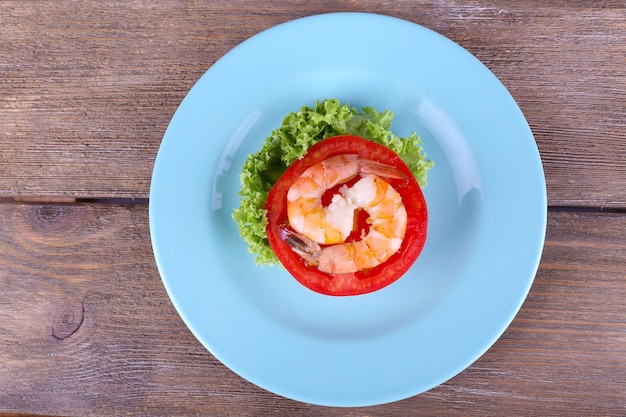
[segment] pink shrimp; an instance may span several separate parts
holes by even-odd
[[[383,263],[399,250],[403,240],[407,224],[407,214],[400,195],[383,177],[399,179],[406,179],[405,175],[394,167],[361,158],[357,155],[347,154],[332,157],[310,167],[299,177],[289,190],[287,196],[288,219],[292,230],[285,228],[281,231],[281,238],[289,244],[293,250],[309,263],[317,266],[319,270],[331,274],[345,274],[375,267]],[[369,231],[359,241],[345,242],[354,229],[355,210],[363,209],[368,215]],[[341,187],[328,206],[322,205],[322,197],[327,190],[353,179],[360,175],[361,177],[354,185]]]

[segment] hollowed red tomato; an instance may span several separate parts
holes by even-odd
[[[384,146],[357,136],[345,135],[325,139],[312,146],[303,158],[293,163],[278,180],[269,193],[266,204],[268,224],[266,229],[270,245],[283,265],[292,276],[303,285],[316,292],[336,296],[358,295],[375,291],[392,283],[401,277],[413,264],[423,249],[427,233],[427,207],[421,189],[407,166],[396,153]],[[330,157],[342,154],[357,154],[361,157],[393,166],[405,173],[408,179],[386,179],[400,194],[408,216],[406,233],[400,249],[385,262],[376,267],[352,273],[334,275],[319,271],[316,266],[307,264],[279,235],[280,226],[288,225],[287,212],[287,192],[291,186],[307,168]]]

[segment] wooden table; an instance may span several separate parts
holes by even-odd
[[[132,415],[283,416],[514,416],[626,416],[626,3],[617,0],[537,1],[378,1],[326,2],[322,1],[178,0],[146,1],[0,0],[0,415],[111,416]],[[541,264],[530,294],[512,325],[488,352],[464,372],[429,392],[395,403],[358,409],[336,409],[300,403],[269,393],[240,378],[209,354],[182,323],[166,294],[154,262],[149,235],[148,200],[152,168],[164,132],[173,113],[191,86],[217,59],[244,40],[269,27],[299,17],[331,11],[372,11],[407,19],[440,32],[472,52],[500,78],[518,102],[535,135],[545,168],[549,206],[547,238]]]

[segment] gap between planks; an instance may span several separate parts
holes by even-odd
[[[0,197],[0,204],[14,203],[29,204],[66,204],[83,203],[106,204],[137,204],[146,205],[150,202],[148,198],[121,198],[109,197],[103,198],[81,197],[49,196],[38,197],[32,196],[22,197]]]
[[[20,197],[0,197],[0,204],[12,203],[33,204],[65,204],[82,203],[105,204],[132,204],[149,205],[149,198],[115,197],[77,197],[55,196],[22,196]],[[581,206],[548,206],[548,212],[600,213],[626,213],[626,207]]]

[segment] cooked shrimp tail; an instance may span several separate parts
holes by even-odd
[[[299,255],[311,265],[318,265],[318,259],[321,249],[320,245],[305,236],[295,232],[282,225],[279,229],[279,237],[288,244],[292,250]]]
[[[359,164],[360,173],[365,174],[372,174],[387,178],[406,180],[408,176],[403,172],[393,166],[370,160],[362,159]]]

